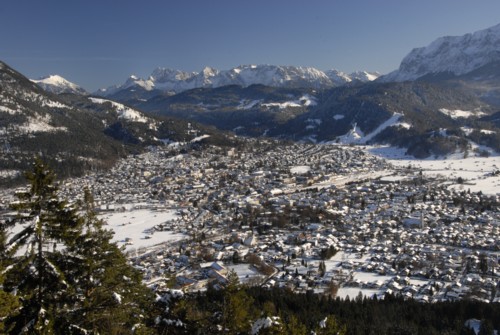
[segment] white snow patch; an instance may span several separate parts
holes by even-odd
[[[198,142],[206,138],[208,138],[211,136],[209,135],[204,135],[196,137],[190,141],[191,143]]]
[[[264,318],[258,319],[253,323],[251,331],[251,335],[255,335],[259,334],[260,330],[272,327],[273,325],[280,326],[280,321],[279,323],[280,318],[278,317],[268,317]]]
[[[64,127],[55,127],[49,124],[51,120],[50,115],[46,114],[45,116],[41,116],[37,115],[34,117],[29,116],[27,122],[26,122],[18,127],[19,131],[23,133],[46,132],[52,132],[61,131],[66,132],[68,128]]]
[[[167,304],[171,302],[172,299],[180,299],[184,297],[184,293],[182,290],[174,289],[167,289],[167,291],[160,297],[156,300],[163,302]]]
[[[485,115],[485,113],[478,111],[473,112],[473,111],[454,110],[444,109],[446,108],[442,108],[438,110],[454,119],[461,118],[468,118],[474,116],[480,116]]]
[[[150,120],[138,111],[119,103],[109,100],[100,98],[96,98],[90,97],[90,100],[95,103],[103,104],[109,102],[114,108],[118,114],[118,118],[122,118],[128,120],[136,122],[146,123]]]
[[[324,318],[326,319],[321,320],[319,323],[319,327],[322,328],[326,328],[327,322],[327,317]]]
[[[301,105],[308,106],[313,106],[317,105],[317,101],[316,98],[311,96],[307,94],[305,94],[298,100],[303,104]]]
[[[406,122],[401,122],[397,123],[393,126],[398,126],[406,129],[410,129],[412,127],[411,124],[410,124]]]
[[[351,143],[360,143],[363,141],[361,140],[364,136],[364,133],[357,126],[357,124],[354,124],[353,128],[346,134],[341,136],[338,138],[340,143],[350,144]]]
[[[311,167],[309,166],[304,165],[302,166],[294,166],[290,168],[290,173],[295,174],[304,174],[308,173],[311,169]]]
[[[251,109],[260,103],[263,100],[254,100],[250,101],[246,100],[241,100],[239,106],[238,104],[237,109],[242,110],[247,110]]]
[[[460,127],[460,128],[464,133],[464,134],[468,136],[469,135],[474,131],[474,129],[469,127]]]
[[[278,103],[266,103],[260,104],[264,107],[278,107],[279,109],[283,109],[291,107],[293,108],[300,107],[309,106],[313,106],[317,105],[317,102],[315,98],[307,94],[295,100]]]
[[[0,170],[0,178],[13,178],[18,176],[21,175],[21,171],[17,170]]]
[[[366,79],[367,77],[368,81],[372,81],[376,80],[379,76],[379,75],[374,74],[366,72],[365,71],[366,75]]]
[[[469,135],[478,129],[476,129],[469,127],[464,126],[459,128],[464,132],[465,135]],[[496,131],[484,129],[479,129],[479,132],[485,134],[495,134],[496,132]]]
[[[13,115],[22,113],[18,110],[14,110],[10,108],[4,106],[0,106],[0,112],[3,112]]]
[[[491,130],[481,129],[480,132],[486,134],[495,134],[496,132]]]
[[[345,118],[345,115],[339,114],[335,114],[333,117],[334,120],[340,120]]]
[[[122,296],[119,294],[115,292],[112,293],[114,294],[112,294],[115,301],[119,304],[121,304],[122,300]]]
[[[43,100],[42,102],[42,106],[44,106],[52,108],[70,108],[70,107],[59,102],[50,100]]]
[[[295,101],[287,101],[289,102],[277,103],[266,103],[262,104],[262,106],[267,107],[278,107],[279,109],[283,109],[291,107],[302,107],[302,106],[299,102]]]

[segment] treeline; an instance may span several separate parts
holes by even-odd
[[[235,274],[230,274],[228,284],[225,289],[217,289],[212,286],[204,293],[196,293],[180,297],[169,291],[165,292],[163,301],[166,313],[162,315],[157,329],[162,334],[247,334],[254,330],[261,320],[268,320],[268,328],[260,328],[256,334],[290,334],[304,335],[313,332],[317,334],[344,334],[348,335],[369,334],[397,334],[402,335],[427,334],[474,334],[473,330],[466,325],[467,320],[476,319],[481,322],[479,335],[494,335],[494,329],[500,329],[500,304],[466,300],[454,302],[443,302],[427,304],[388,295],[383,300],[369,299],[360,295],[351,299],[342,300],[311,293],[299,294],[281,288],[267,289],[255,286],[249,288],[242,287],[232,278]]]
[[[334,315],[346,328],[346,334],[467,334],[469,330],[464,327],[466,321],[470,319],[483,320],[484,328],[492,330],[489,334],[493,334],[492,329],[500,329],[500,303],[485,303],[477,301],[463,300],[455,302],[443,302],[427,304],[388,295],[383,300],[369,299],[358,296],[351,299],[342,300],[313,294],[296,294],[285,290],[277,289],[269,290],[255,287],[248,290],[250,296],[260,304],[270,300],[278,310],[285,314],[293,313],[299,321],[309,327],[313,326],[326,315]]]

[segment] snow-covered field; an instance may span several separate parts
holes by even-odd
[[[161,223],[171,221],[177,217],[176,211],[155,211],[147,209],[134,209],[130,211],[107,213],[100,217],[108,223],[108,228],[112,229],[115,233],[113,240],[117,242],[119,246],[126,245],[126,250],[130,250],[148,247],[164,242],[170,242],[183,239],[187,236],[183,234],[174,233],[170,231],[157,231],[151,232],[150,229]]]
[[[410,156],[406,156],[403,149],[388,147],[367,147],[372,154],[388,159],[395,167],[412,167],[421,170],[424,175],[433,176],[442,176],[452,180],[449,187],[458,190],[469,190],[475,192],[480,191],[485,194],[500,194],[500,174],[493,175],[494,172],[500,170],[500,155],[492,155],[489,157],[474,157],[470,156],[465,159],[463,153],[450,155],[446,158],[432,158],[421,160],[416,159]],[[456,181],[460,176],[464,181],[461,185]]]
[[[247,283],[251,278],[256,277],[260,277],[261,275],[249,264],[234,264],[228,266],[228,270],[234,270],[238,276],[240,284],[241,283]]]
[[[311,169],[311,168],[312,167],[303,165],[304,166],[294,166],[290,167],[290,173],[293,174],[304,174],[308,173]]]

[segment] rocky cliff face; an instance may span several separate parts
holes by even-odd
[[[461,36],[451,36],[439,38],[427,46],[413,49],[402,61],[399,69],[379,79],[386,82],[393,81],[403,81],[414,80],[429,75],[446,74],[454,76],[461,76],[493,63],[500,61],[500,24],[490,28]]]

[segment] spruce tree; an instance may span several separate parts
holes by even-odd
[[[248,295],[240,285],[238,276],[234,270],[228,271],[226,287],[224,288],[223,299],[221,308],[222,320],[221,324],[223,333],[235,334],[246,333],[250,330],[251,321],[255,316],[255,312],[253,309],[253,298]]]
[[[86,191],[82,207],[70,206],[58,197],[54,173],[40,159],[36,159],[32,170],[26,173],[30,186],[26,191],[17,194],[18,200],[11,205],[18,213],[16,219],[7,226],[11,227],[16,224],[19,232],[6,241],[1,255],[5,255],[6,262],[9,266],[5,273],[4,292],[17,292],[21,308],[14,312],[8,307],[6,325],[11,333],[20,334],[118,334],[147,333],[143,318],[149,314],[148,306],[153,300],[151,293],[142,283],[141,274],[128,264],[125,256],[112,240],[112,232],[104,229],[102,220],[98,219],[93,206],[93,200],[90,193]],[[0,302],[0,314],[4,305]]]
[[[285,333],[289,335],[304,335],[308,334],[306,326],[302,323],[292,314],[290,314],[285,320],[284,325]]]
[[[331,315],[330,315],[324,319],[316,329],[315,334],[320,335],[342,335],[346,334],[346,327],[340,324],[335,316]]]
[[[114,242],[112,242],[113,232],[104,228],[104,222],[98,218],[94,208],[94,200],[89,190],[85,188],[83,204],[81,205],[83,228],[82,234],[77,237],[76,242],[67,249],[67,261],[65,271],[70,274],[68,280],[75,289],[78,299],[74,301],[74,308],[68,320],[72,328],[84,329],[88,332],[109,334],[116,333],[130,333],[133,327],[144,323],[140,316],[147,314],[148,305],[154,301],[152,292],[142,284],[142,275],[128,263],[126,257]]]
[[[71,295],[71,288],[66,281],[64,274],[60,270],[63,249],[73,244],[79,233],[80,225],[74,209],[68,206],[65,202],[58,199],[54,172],[47,167],[38,157],[34,162],[33,169],[25,174],[29,184],[28,190],[17,194],[18,201],[12,204],[12,208],[18,212],[16,219],[12,223],[20,226],[20,232],[10,238],[6,244],[8,252],[16,252],[16,256],[11,258],[13,262],[6,273],[5,288],[9,291],[16,291],[21,303],[21,307],[17,315],[9,317],[8,323],[14,333],[47,334],[54,333],[55,319],[64,308],[66,298]]]
[[[10,258],[12,254],[7,248],[6,244],[7,242],[7,235],[5,229],[5,224],[0,221],[0,334],[5,334],[9,332],[9,330],[4,323],[7,318],[8,317],[16,314],[19,307],[19,302],[17,297],[11,293],[4,291],[4,273],[6,272]]]

